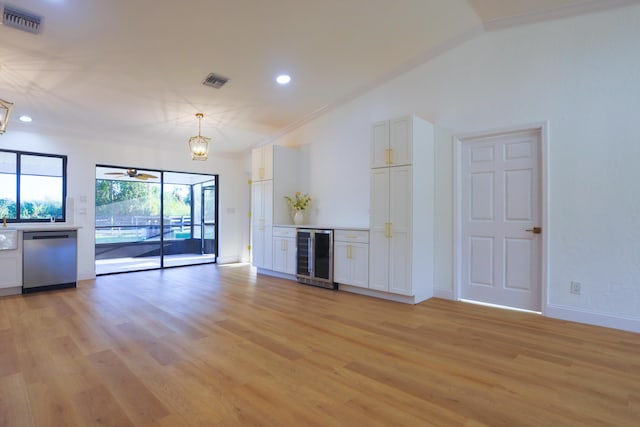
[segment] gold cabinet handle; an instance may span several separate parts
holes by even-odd
[[[534,234],[541,234],[542,230],[541,227],[534,227],[531,229],[527,229],[524,231],[532,232]]]
[[[352,247],[353,246],[349,245],[347,247],[347,259],[352,259]]]
[[[384,150],[384,164],[386,165],[390,165],[392,162],[393,164],[393,155],[390,148],[386,148],[388,149]]]
[[[388,238],[392,238],[393,236],[393,230],[392,223],[388,222],[389,223],[385,223],[385,237]]]
[[[389,159],[388,164],[392,164],[394,163],[393,156],[393,149],[389,149],[388,152],[389,150],[389,157],[388,155]]]

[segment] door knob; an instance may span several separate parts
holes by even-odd
[[[532,232],[534,234],[541,234],[542,229],[540,228],[542,227],[534,227],[531,229],[527,229],[524,231]]]

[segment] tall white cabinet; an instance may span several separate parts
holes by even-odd
[[[369,284],[370,289],[400,296],[401,301],[417,303],[433,296],[434,255],[434,128],[432,124],[414,116],[409,116],[373,124],[372,128],[370,205]]]
[[[273,251],[273,224],[291,224],[290,212],[284,196],[294,194],[299,188],[298,166],[300,162],[298,150],[292,148],[280,146],[265,146],[252,150],[252,165],[251,240],[252,264],[259,269],[272,270],[274,266]]]
[[[273,213],[273,180],[265,180],[263,181],[252,182],[252,199],[251,203],[252,209],[251,215],[252,221],[252,264],[258,268],[272,269],[272,235]]]

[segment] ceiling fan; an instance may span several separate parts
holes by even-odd
[[[134,178],[140,180],[145,180],[158,178],[157,176],[145,173],[140,173],[135,169],[128,169],[123,172],[108,172],[104,175],[115,175],[115,177],[127,177]]]

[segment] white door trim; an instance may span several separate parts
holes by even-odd
[[[454,294],[454,300],[460,300],[462,294],[461,289],[462,265],[461,242],[462,234],[461,230],[462,216],[461,208],[462,204],[462,183],[460,174],[462,173],[461,161],[462,155],[462,143],[469,140],[523,131],[538,131],[540,135],[540,159],[541,197],[542,227],[540,287],[541,291],[541,305],[542,315],[546,314],[548,303],[548,265],[550,225],[548,219],[549,206],[548,199],[549,192],[548,165],[548,142],[549,122],[545,121],[526,125],[478,132],[458,134],[454,135],[454,154],[453,158],[454,166],[454,240],[453,244],[454,260],[453,266]]]

